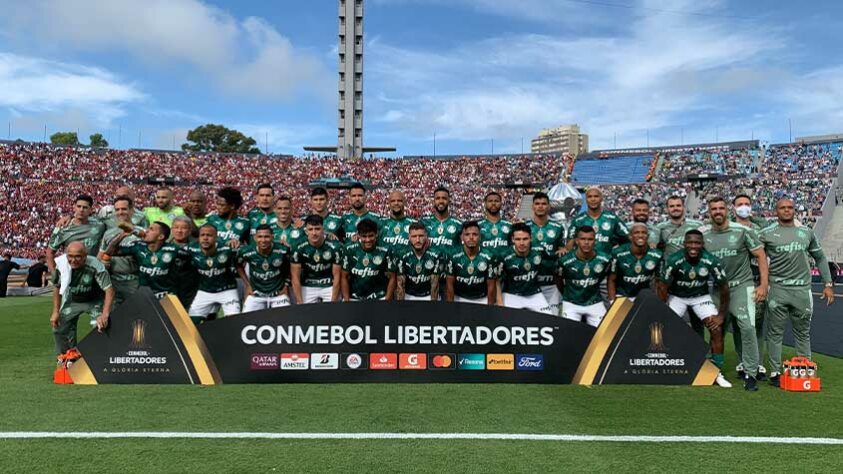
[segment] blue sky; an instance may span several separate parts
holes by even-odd
[[[838,33],[843,30],[843,2],[832,1],[802,3],[787,1],[651,0],[366,0],[365,39],[364,142],[371,146],[397,145],[400,154],[431,154],[435,132],[437,154],[488,152],[519,152],[541,128],[577,122],[590,137],[592,149],[636,146],[659,145],[759,138],[776,143],[789,140],[788,119],[793,121],[793,136],[843,132],[843,60]],[[169,148],[180,145],[187,130],[209,121],[240,129],[276,153],[301,153],[303,144],[336,144],[336,2],[332,0],[295,1],[107,0],[78,1],[42,0],[0,3],[0,101],[0,137],[6,138],[10,122],[12,138],[39,139],[58,130],[78,130],[84,142],[91,133],[101,132],[115,146]]]

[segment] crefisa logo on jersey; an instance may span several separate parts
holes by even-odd
[[[645,354],[641,358],[631,357],[628,362],[631,371],[635,374],[670,374],[687,373],[685,358],[672,358],[669,354],[669,349],[666,345],[664,338],[664,325],[660,322],[653,322],[648,325],[649,335],[649,345]]]

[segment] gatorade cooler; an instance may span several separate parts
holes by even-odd
[[[821,388],[821,382],[818,376],[816,363],[804,357],[795,357],[783,363],[783,372],[780,378],[780,388],[785,391],[804,392],[819,392]]]

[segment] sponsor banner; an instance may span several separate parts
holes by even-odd
[[[372,302],[332,305],[305,305],[252,312],[203,323],[198,329],[211,354],[225,354],[214,359],[224,383],[350,382],[455,383],[570,383],[595,329],[584,324],[525,310],[492,306],[437,302]],[[243,370],[242,356],[247,358],[256,353],[281,353],[279,370]],[[538,355],[527,369],[517,367],[516,354]],[[299,363],[292,368],[283,354],[300,354]],[[337,354],[337,360],[327,360],[324,368],[320,362],[325,354]],[[302,361],[305,354],[309,356],[306,363]]]
[[[706,346],[692,330],[649,291],[642,292],[634,303],[619,297],[597,330],[585,324],[525,310],[471,304],[428,302],[361,302],[353,304],[307,305],[270,309],[218,319],[195,326],[174,296],[158,300],[144,287],[112,313],[111,326],[103,333],[92,332],[78,345],[83,357],[68,370],[75,383],[87,384],[106,383],[338,383],[347,382],[454,383],[711,384],[717,372],[705,358]]]

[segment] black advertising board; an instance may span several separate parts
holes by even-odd
[[[144,289],[114,311],[109,329],[102,334],[93,332],[78,345],[83,357],[69,370],[75,383],[181,383],[208,384],[231,383],[528,383],[567,384],[638,383],[681,384],[713,382],[704,371],[705,348],[690,328],[685,328],[692,338],[688,344],[681,329],[663,318],[674,313],[648,293],[634,304],[619,298],[597,330],[587,325],[531,311],[472,304],[420,302],[369,302],[304,305],[266,310],[224,318],[194,326],[174,296],[157,301],[148,290]],[[641,344],[648,351],[652,333],[638,334],[642,324],[649,329],[652,323],[662,324],[660,335],[672,345],[666,357],[687,359],[689,368],[681,374],[664,373],[659,378],[645,372],[627,373],[618,365],[621,358],[635,358]]]

